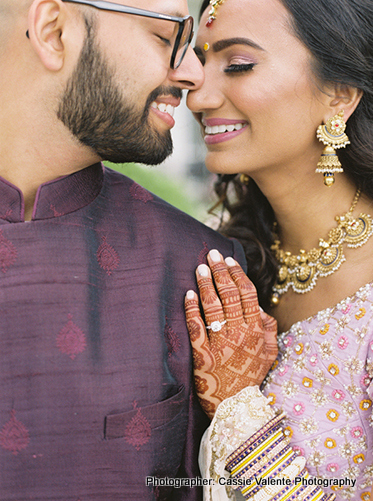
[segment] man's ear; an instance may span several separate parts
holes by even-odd
[[[324,124],[330,118],[335,115],[344,109],[344,121],[347,122],[348,118],[352,115],[359,103],[364,92],[359,89],[345,85],[339,84],[335,84],[332,89],[329,90],[328,95],[330,96],[329,107],[330,110],[329,115],[324,117]]]
[[[30,8],[28,18],[28,36],[35,52],[37,53],[43,65],[50,71],[59,71],[63,66],[65,55],[65,47],[63,41],[63,35],[67,19],[66,5],[60,0],[34,0]]]

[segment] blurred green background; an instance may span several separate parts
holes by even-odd
[[[109,162],[103,162],[109,167],[127,176],[145,188],[181,210],[201,221],[205,221],[207,217],[207,212],[211,205],[212,198],[210,196],[202,197],[199,194],[199,190],[193,193],[193,190],[183,182],[184,176],[180,173],[180,179],[168,176],[159,166],[148,166],[133,164],[113,164]]]

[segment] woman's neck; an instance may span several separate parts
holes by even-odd
[[[267,198],[273,209],[276,217],[278,233],[281,241],[281,247],[286,251],[298,254],[300,249],[308,250],[318,245],[320,238],[326,239],[330,230],[336,226],[335,217],[345,214],[351,207],[356,191],[354,184],[344,175],[337,175],[335,184],[331,187],[325,187],[321,175],[312,174],[308,176],[303,174],[301,178],[293,178],[289,180],[289,176],[282,184],[278,178],[275,182],[258,182],[260,188]],[[361,197],[354,212],[355,216],[361,212],[373,213],[373,203],[369,200]]]

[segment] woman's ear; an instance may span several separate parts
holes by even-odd
[[[65,55],[65,47],[63,41],[63,35],[67,19],[66,12],[66,5],[60,0],[34,0],[29,10],[27,35],[35,51],[39,57],[43,65],[50,71],[58,71],[63,67]]]
[[[336,84],[328,93],[330,97],[329,107],[330,111],[329,116],[324,116],[324,124],[330,118],[338,113],[343,110],[344,112],[344,121],[347,122],[348,118],[352,115],[359,103],[364,92],[359,89],[345,85],[340,84]]]

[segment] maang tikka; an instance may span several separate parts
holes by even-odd
[[[317,130],[317,137],[325,146],[317,166],[316,173],[322,173],[324,176],[324,184],[327,186],[332,186],[335,181],[334,174],[343,172],[343,169],[336,153],[335,149],[346,147],[350,142],[348,137],[344,132],[346,128],[346,124],[343,119],[344,112],[343,110],[328,120],[325,125],[320,125]]]
[[[206,23],[206,27],[210,28],[212,26],[213,22],[216,18],[216,12],[218,8],[218,7],[224,3],[224,0],[210,0],[211,9],[210,10],[208,19]]]

